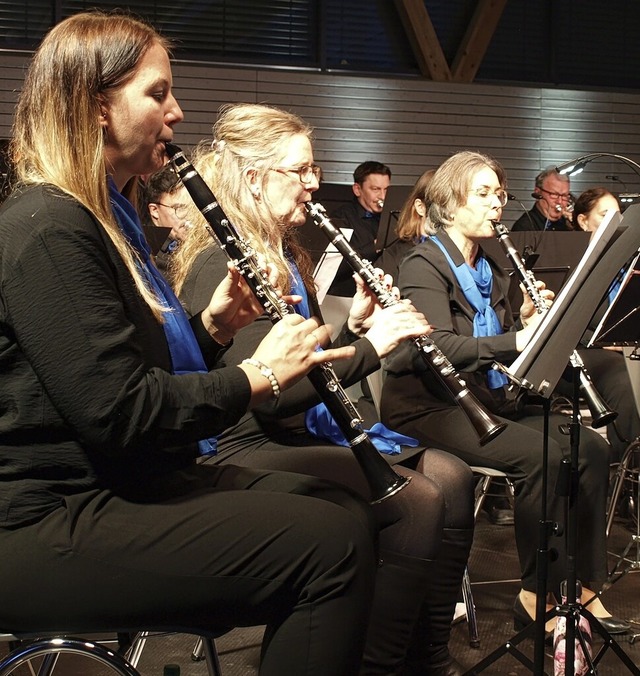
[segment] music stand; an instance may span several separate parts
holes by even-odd
[[[153,255],[157,255],[169,237],[171,231],[171,227],[157,226],[149,226],[143,225],[143,231],[151,249]]]
[[[399,215],[403,205],[406,200],[411,188],[410,186],[401,186],[391,185],[388,189],[384,202],[384,206],[380,218],[379,226],[376,238],[376,249],[381,252],[387,248],[397,239],[397,235],[396,231]]]
[[[616,295],[601,319],[588,343],[588,347],[623,346],[638,346],[640,339],[640,308],[638,299],[640,299],[640,270],[638,269],[640,253],[636,253],[627,268]]]
[[[608,307],[589,342],[589,347],[622,346],[637,347],[640,343],[640,315],[639,311],[640,287],[640,252],[636,252],[626,269],[618,290]],[[611,586],[629,572],[640,568],[640,523],[636,523],[636,534],[631,535],[628,543],[609,573],[606,588]],[[639,442],[637,437],[627,448],[619,462],[616,479],[610,501],[610,511],[615,509],[630,460],[637,451]],[[629,558],[629,553],[635,544],[636,548],[635,559]],[[613,521],[613,513],[608,516],[608,527]],[[625,569],[621,570],[624,562],[628,564]],[[631,639],[638,638],[638,633]]]
[[[537,578],[538,582],[534,642],[534,663],[514,647],[531,633],[529,626],[470,670],[468,674],[477,674],[504,654],[510,653],[538,674],[544,674],[544,653],[545,623],[558,612],[558,608],[546,613],[546,597],[548,550],[547,541],[552,531],[552,524],[548,523],[546,514],[548,431],[548,400],[565,369],[571,354],[580,340],[600,301],[623,266],[629,259],[628,252],[640,250],[640,205],[628,208],[621,228],[622,218],[618,212],[609,211],[593,237],[584,255],[543,319],[534,336],[515,362],[509,367],[495,365],[518,385],[534,391],[545,399],[545,429],[543,448],[543,502],[541,512]],[[586,612],[598,632],[606,636],[604,649],[611,647],[633,674],[640,674],[639,670],[588,611],[576,610],[576,584],[571,547],[575,545],[575,524],[568,524],[567,555],[567,650],[566,673],[573,673],[573,654],[576,625],[580,612]],[[577,455],[579,423],[571,428],[572,466],[569,485],[570,489],[578,485]],[[569,516],[575,515],[575,496],[569,495]],[[574,369],[574,393],[577,393],[577,369]],[[578,410],[575,406],[574,417],[576,421]],[[618,230],[620,235],[611,243]]]

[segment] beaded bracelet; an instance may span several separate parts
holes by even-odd
[[[259,369],[260,373],[268,380],[271,386],[274,398],[279,398],[281,390],[277,379],[271,368],[259,361],[252,358],[247,358],[242,361],[242,364],[246,364],[251,365]]]

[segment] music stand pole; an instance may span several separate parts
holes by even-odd
[[[547,612],[546,605],[549,556],[551,555],[549,541],[552,534],[557,531],[557,525],[547,520],[548,462],[549,429],[550,401],[547,397],[543,399],[542,485],[542,496],[540,512],[538,547],[536,561],[536,620],[489,654],[465,673],[465,676],[476,676],[506,654],[510,654],[537,676],[544,676],[545,644],[545,624],[553,615],[553,610]],[[516,646],[531,635],[533,630],[534,641],[534,658],[533,662]],[[494,368],[502,371],[516,386],[527,389],[526,383],[517,379],[497,363]]]
[[[554,526],[547,518],[548,462],[549,428],[550,402],[549,398],[543,398],[543,437],[542,460],[542,494],[540,514],[536,568],[536,607],[534,639],[534,674],[544,674],[545,644],[546,625],[547,617],[546,603],[549,559],[550,555],[549,542]]]

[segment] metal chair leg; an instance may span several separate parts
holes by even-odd
[[[470,580],[467,567],[465,568],[462,585],[462,592],[464,604],[465,604],[469,635],[469,640],[471,648],[480,648],[480,643],[478,631],[476,611],[472,593]]]
[[[208,676],[222,676],[222,670],[214,638],[198,637],[191,654],[191,659],[194,661],[206,660]]]

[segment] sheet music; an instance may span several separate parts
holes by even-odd
[[[322,255],[314,271],[313,275],[317,290],[317,299],[319,304],[322,304],[341,263],[343,259],[342,255],[337,249],[333,243],[329,242]],[[350,241],[354,230],[350,228],[340,228],[341,232],[347,241]]]

